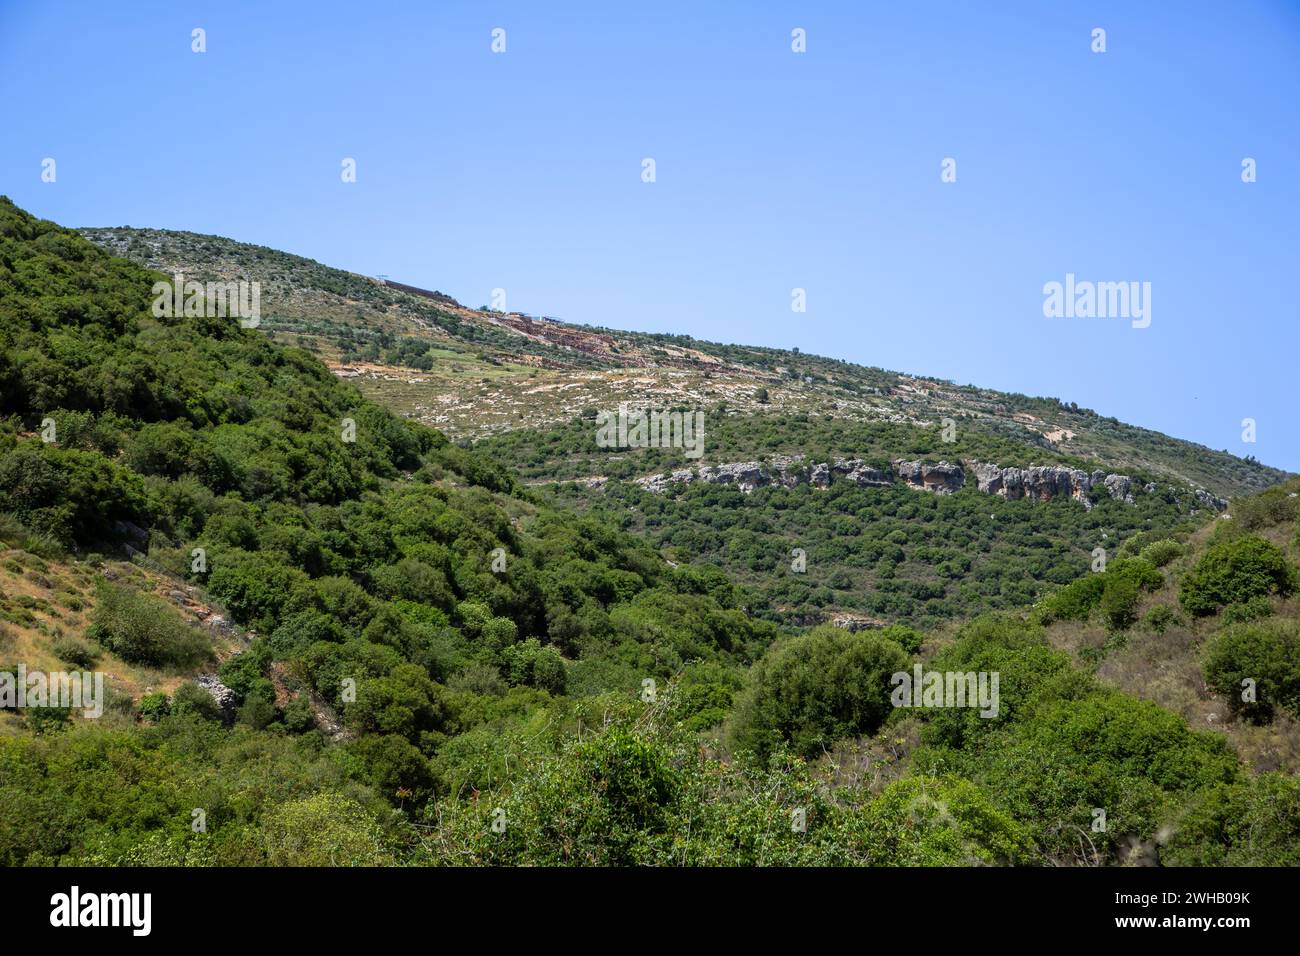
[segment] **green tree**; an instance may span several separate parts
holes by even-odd
[[[1217,544],[1209,548],[1181,585],[1180,600],[1186,610],[1197,617],[1213,614],[1226,605],[1246,601],[1256,596],[1287,595],[1295,590],[1296,574],[1281,549],[1260,537],[1249,535]]]
[[[789,741],[797,752],[812,756],[842,737],[873,733],[890,713],[890,676],[909,667],[908,654],[895,642],[868,632],[854,633],[825,624],[804,635],[778,644],[754,665],[736,708],[730,735],[736,748],[752,750],[760,755],[769,753],[782,741]]]

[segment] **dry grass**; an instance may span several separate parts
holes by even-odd
[[[86,638],[95,601],[95,580],[100,574],[136,588],[152,592],[176,607],[197,628],[211,611],[188,593],[181,600],[175,581],[127,562],[105,562],[98,570],[83,562],[46,559],[14,547],[0,551],[0,666],[9,667],[21,662],[29,671],[59,671],[71,668],[52,651],[56,641],[64,636],[88,640],[100,653],[93,669],[104,672],[109,694],[128,697],[135,703],[147,692],[171,692],[193,675],[127,663]],[[212,636],[212,647],[219,661],[237,652],[242,647],[238,638],[230,635]],[[17,733],[23,725],[23,717],[15,713],[0,714],[0,734]]]
[[[1191,536],[1189,553],[1162,569],[1166,584],[1154,594],[1144,596],[1138,612],[1139,623],[1123,634],[1110,634],[1101,623],[1056,622],[1047,629],[1049,643],[1071,654],[1080,665],[1095,664],[1097,677],[1104,683],[1136,697],[1149,700],[1184,717],[1192,728],[1224,733],[1247,765],[1257,772],[1276,770],[1292,773],[1300,772],[1300,722],[1281,714],[1268,726],[1256,726],[1236,720],[1226,701],[1207,687],[1201,668],[1202,647],[1220,625],[1218,617],[1193,621],[1183,613],[1178,600],[1179,583],[1200,557],[1217,528],[1213,522]],[[1286,550],[1294,561],[1298,557],[1294,525],[1286,524],[1249,531],[1269,540]],[[1156,605],[1165,605],[1176,611],[1177,621],[1162,633],[1155,633],[1142,626],[1141,619]],[[1275,615],[1300,619],[1300,596],[1273,601]]]

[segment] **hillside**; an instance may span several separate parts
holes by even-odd
[[[197,234],[123,228],[81,230],[100,246],[153,267],[206,281],[244,278],[262,283],[263,331],[276,341],[308,348],[372,400],[475,445],[516,472],[554,504],[644,536],[674,563],[719,566],[742,587],[742,604],[757,616],[794,628],[836,620],[858,626],[903,622],[927,628],[990,610],[1019,607],[1088,570],[1095,548],[1111,548],[1132,532],[1179,529],[1225,507],[1225,499],[1281,481],[1285,473],[1047,400],[995,393],[795,353],[580,327],[518,314],[465,308],[446,295],[335,270],[282,252]],[[699,458],[680,448],[602,448],[594,441],[596,412],[625,403],[702,411],[706,435]],[[906,489],[935,487],[898,472],[908,462],[920,474],[955,466],[940,491],[956,493],[951,501],[916,500]],[[837,483],[821,495],[809,471],[826,465],[829,476],[879,474],[885,481]],[[1001,479],[1010,469],[1039,469],[1016,487]],[[803,572],[788,570],[795,546],[808,554]]]
[[[1009,394],[788,351],[699,341],[688,336],[651,335],[567,324],[554,319],[463,306],[444,294],[337,270],[285,252],[194,233],[121,227],[82,229],[81,233],[107,250],[163,272],[198,280],[243,279],[262,283],[263,329],[279,342],[308,348],[372,399],[441,430],[454,439],[475,439],[521,429],[546,431],[623,402],[708,409],[711,427],[728,416],[758,415],[783,421],[804,414],[822,420],[834,453],[863,458],[858,436],[878,425],[902,425],[913,431],[933,431],[945,416],[957,421],[959,435],[972,433],[1016,450],[997,464],[1044,464],[1065,460],[1117,472],[1138,472],[1230,497],[1262,489],[1286,477],[1275,469],[1100,416],[1062,400]],[[750,452],[729,437],[712,439],[706,448],[709,463],[742,462]],[[790,455],[802,450],[789,440],[767,450]],[[565,455],[562,470],[582,475],[571,455]]]
[[[779,463],[765,456],[766,483],[683,481],[655,490],[619,478],[603,483],[611,502],[559,500],[578,483],[542,489],[511,467],[374,402],[312,355],[224,317],[152,314],[154,272],[0,201],[0,663],[101,669],[111,692],[102,718],[39,706],[0,714],[0,865],[1300,865],[1298,615],[1300,513],[1295,482],[1215,508],[1188,486],[1134,466],[1125,487],[1114,462],[1075,497],[970,466],[971,485],[946,466],[866,460],[822,483],[771,481]],[[803,545],[811,561],[901,580],[912,592],[877,627],[786,625],[762,585],[729,571]],[[902,698],[890,688],[918,668],[1001,688],[979,706]],[[1019,437],[973,429],[953,457],[1012,465]],[[447,337],[447,351],[468,357],[467,336],[515,335],[489,317]],[[708,561],[717,527],[752,534],[751,549]],[[919,436],[905,420],[878,434],[881,454]],[[1094,573],[1074,555],[1100,540],[1109,560]],[[918,592],[929,570],[945,581],[942,599]],[[810,468],[827,460],[809,441]],[[701,559],[675,563],[672,547]]]

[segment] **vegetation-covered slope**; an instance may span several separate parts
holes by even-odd
[[[1008,457],[1046,463],[1060,456],[1112,471],[1145,474],[1230,497],[1259,490],[1284,478],[1284,473],[1255,462],[1122,423],[1061,400],[995,392],[791,351],[704,342],[688,336],[655,335],[574,325],[521,313],[465,307],[444,295],[341,271],[284,252],[194,233],[122,227],[83,229],[81,233],[114,253],[171,274],[178,271],[195,280],[241,279],[261,281],[265,329],[278,341],[305,347],[357,382],[366,395],[403,414],[437,426],[453,438],[475,438],[523,429],[547,429],[623,402],[708,409],[708,424],[719,436],[706,447],[707,462],[745,460],[744,443],[720,440],[719,420],[731,414],[759,414],[783,422],[802,414],[831,424],[821,428],[850,458],[866,451],[854,445],[866,424],[892,423],[933,430],[947,416],[959,423],[959,433],[978,434],[1020,451]],[[583,473],[571,450],[542,446],[525,465],[548,464],[545,477]],[[787,454],[804,451],[793,436],[766,449]]]
[[[1063,586],[1038,604],[925,635],[903,625],[859,633],[824,625],[796,635],[763,620],[724,571],[706,564],[672,567],[652,545],[598,517],[555,509],[504,468],[368,401],[308,353],[281,346],[229,319],[152,317],[150,287],[158,276],[0,201],[0,507],[6,544],[0,662],[110,664],[111,704],[98,720],[36,708],[0,715],[0,863],[331,864],[621,863],[722,864],[1112,863],[1142,858],[1176,862],[1296,864],[1300,793],[1292,766],[1238,758],[1233,729],[1252,720],[1280,735],[1293,698],[1289,662],[1296,551],[1294,499],[1271,492],[1266,543],[1216,550],[1190,533],[1187,572],[1139,539],[1137,557]],[[1235,686],[1238,672],[1254,672],[1264,709],[1229,709],[1205,727],[1115,686],[1105,654],[1073,652],[1060,628],[1103,621],[1115,649],[1153,622],[1145,604],[1177,585],[1192,639],[1206,644],[1207,695]],[[891,707],[892,674],[923,667],[1000,675],[1000,703],[991,719],[968,709]],[[193,627],[176,604],[191,594],[227,611],[239,626],[231,638]],[[886,506],[964,510],[971,502],[884,488]],[[134,552],[147,574],[100,556]]]

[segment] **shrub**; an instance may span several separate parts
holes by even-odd
[[[1029,849],[1024,828],[1003,811],[995,807],[983,791],[965,779],[950,777],[910,777],[894,781],[864,809],[864,828],[877,844],[878,865],[958,866],[1012,864],[1024,861]]]
[[[171,712],[170,702],[166,694],[159,692],[143,695],[139,703],[138,709],[141,716],[151,721],[156,722],[166,716]]]
[[[1238,762],[1223,735],[1191,731],[1183,719],[1153,704],[1110,691],[1098,691],[1078,700],[1056,700],[990,738],[974,760],[974,781],[998,793],[998,804],[1031,829],[1034,840],[1049,859],[1062,863],[1104,863],[1119,858],[1128,835],[1152,840],[1165,818],[1171,798],[1238,779]],[[1087,828],[1094,807],[1107,808],[1107,830],[1089,834],[1091,846],[1079,840],[1079,827]]]
[[[1186,549],[1179,543],[1171,539],[1164,539],[1148,545],[1140,551],[1139,557],[1157,568],[1163,567],[1184,554]]]
[[[1256,596],[1287,595],[1296,589],[1296,575],[1281,549],[1259,537],[1247,536],[1212,546],[1183,581],[1179,598],[1187,612],[1197,616],[1211,615],[1228,604],[1245,602]]]
[[[1105,583],[1101,574],[1090,574],[1073,582],[1040,602],[1037,611],[1037,617],[1043,623],[1050,623],[1056,620],[1086,620],[1092,611],[1100,602]]]
[[[53,652],[60,660],[83,670],[88,670],[93,667],[99,655],[95,647],[83,640],[71,636],[58,639],[52,646]]]
[[[1232,507],[1234,524],[1247,531],[1252,531],[1285,523],[1300,520],[1300,497],[1290,497],[1296,488],[1296,483],[1292,482],[1234,502]]]
[[[557,696],[564,693],[566,675],[562,656],[552,646],[542,646],[536,638],[529,638],[524,641],[506,648],[502,655],[505,661],[505,677],[511,686],[524,685],[536,687]]]
[[[180,685],[171,698],[170,711],[173,716],[194,715],[206,720],[221,720],[223,715],[219,706],[210,693],[192,682],[187,682]]]
[[[382,828],[372,815],[359,804],[338,794],[326,792],[286,804],[272,811],[262,823],[262,837],[268,866],[374,866],[391,865],[395,862],[386,846]]]
[[[1271,599],[1260,596],[1251,599],[1243,603],[1230,605],[1224,609],[1222,620],[1224,624],[1244,623],[1261,619],[1272,615],[1273,607]]]
[[[1130,578],[1118,577],[1106,581],[1101,600],[1101,608],[1107,624],[1111,629],[1121,630],[1128,628],[1136,619],[1136,609],[1140,593],[1137,583]]]
[[[1161,864],[1175,866],[1300,866],[1300,779],[1277,773],[1265,773],[1234,784],[1214,788],[1194,800],[1172,829],[1171,839],[1161,853]]]
[[[1300,717],[1300,623],[1293,619],[1280,618],[1230,626],[1218,633],[1207,643],[1203,658],[1203,670],[1208,685],[1224,696],[1234,711],[1254,720],[1268,720],[1273,716],[1275,708],[1280,706]],[[1256,702],[1242,701],[1244,680],[1255,681]]]
[[[1176,614],[1169,605],[1160,604],[1151,608],[1143,619],[1143,627],[1153,633],[1162,634],[1176,621]]]
[[[1164,582],[1163,577],[1152,563],[1142,558],[1122,558],[1111,562],[1103,576],[1107,581],[1126,580],[1133,582],[1141,591],[1153,591],[1161,587]]]
[[[90,634],[103,646],[128,662],[156,666],[192,667],[209,659],[212,652],[201,634],[186,624],[175,610],[158,598],[101,580],[96,584],[96,604],[91,616],[92,624]]]
[[[755,664],[736,710],[731,733],[736,746],[764,756],[785,739],[800,753],[810,756],[844,736],[873,733],[890,713],[890,676],[908,668],[908,656],[896,642],[868,633],[853,633],[824,624],[809,633],[777,645]]]
[[[1109,626],[1117,631],[1129,627],[1135,619],[1137,605],[1141,591],[1152,591],[1161,586],[1164,580],[1153,564],[1143,559],[1130,557],[1113,560],[1105,572],[1090,574],[1072,583],[1041,602],[1036,610],[1036,617],[1042,624],[1058,620],[1086,620],[1099,605]]]
[[[263,730],[277,718],[277,712],[273,703],[260,695],[254,695],[249,697],[237,711],[237,721],[256,730]]]
[[[292,733],[304,733],[312,729],[315,725],[315,718],[309,701],[305,695],[300,695],[292,699],[285,705],[282,719],[286,729]]]
[[[908,654],[914,654],[919,651],[924,640],[923,635],[912,627],[902,624],[892,624],[878,631],[878,635],[899,644]]]

